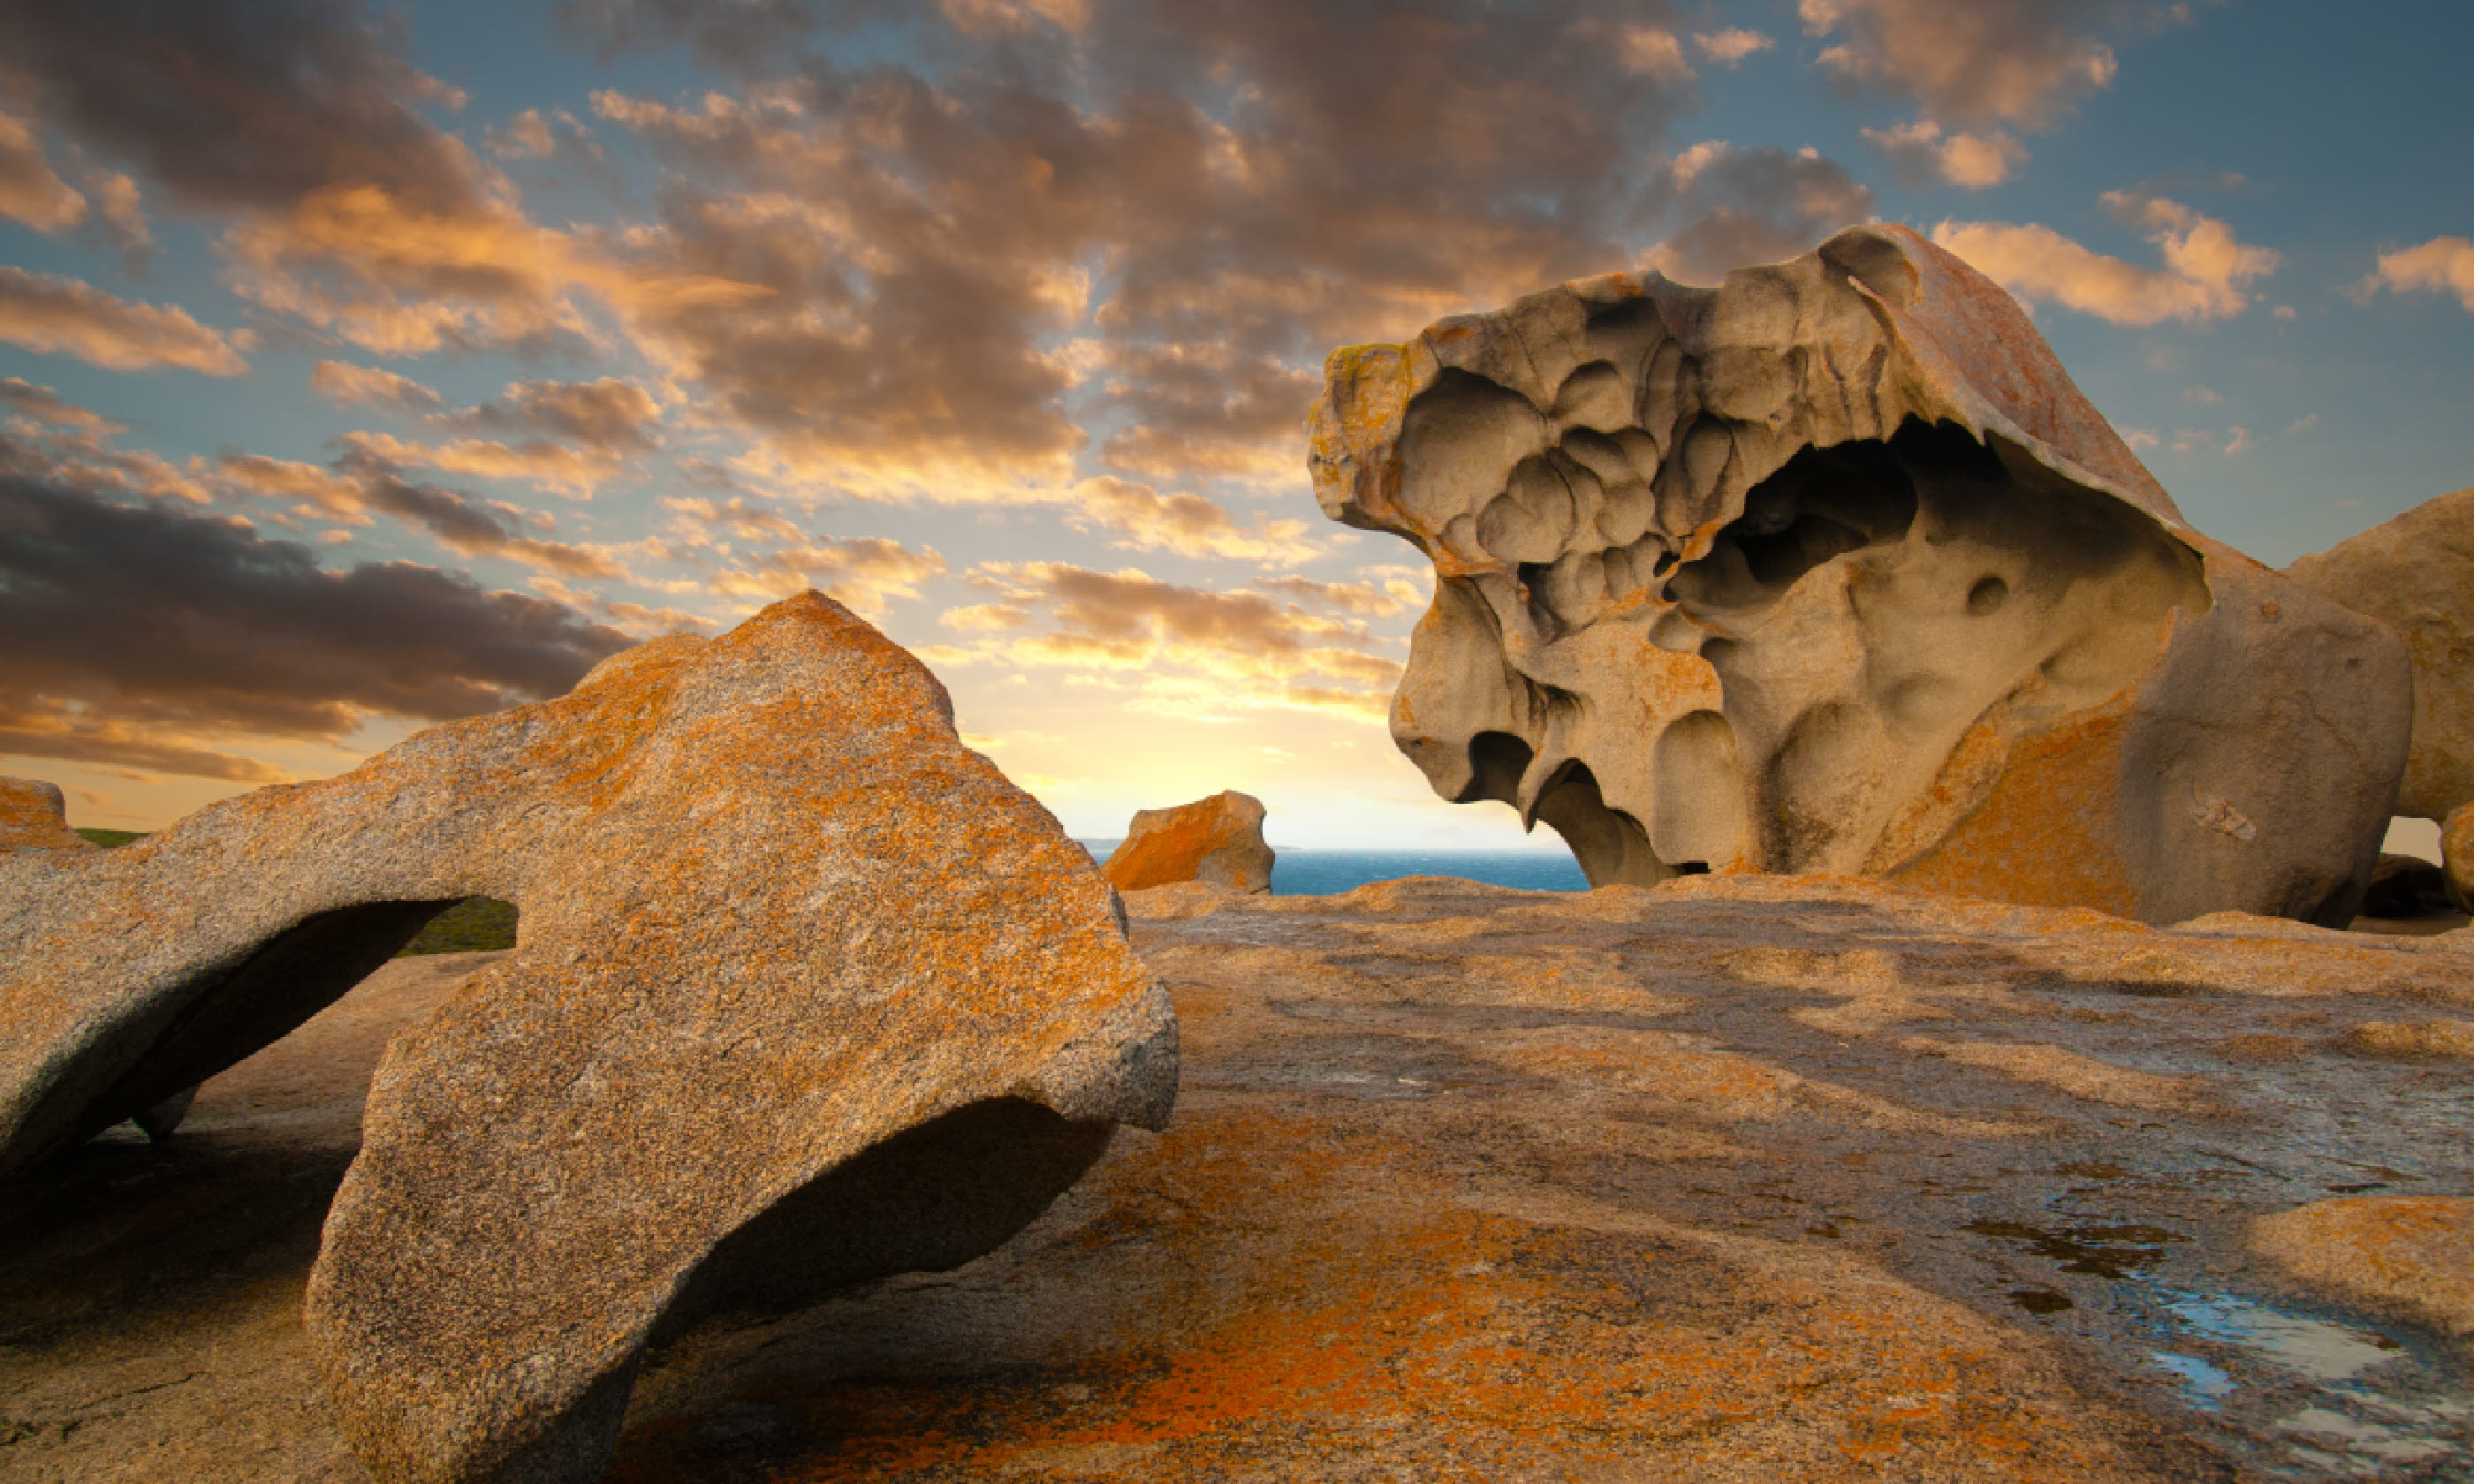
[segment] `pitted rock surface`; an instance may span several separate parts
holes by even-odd
[[[1270,893],[1275,855],[1262,837],[1266,807],[1255,798],[1230,790],[1194,802],[1169,808],[1140,810],[1131,818],[1127,838],[1113,850],[1103,871],[1121,893],[1196,881],[1250,894]]]
[[[1433,561],[1438,585],[1392,708],[1394,738],[1445,799],[1502,801],[1562,832],[1592,882],[1646,884],[1700,871],[1840,872],[2023,902],[2090,906],[2154,922],[2234,909],[2341,924],[2352,916],[2378,850],[2413,723],[2411,669],[2393,634],[2199,534],[2076,388],[2007,294],[1911,230],[1856,227],[1793,262],[1735,271],[1716,289],[1682,287],[1652,272],[1578,280],[1490,313],[1443,320],[1414,341],[1334,351],[1312,420],[1310,466],[1326,515],[1411,539]]]
[[[1100,1154],[1117,1119],[1163,1125],[1175,1091],[1175,1029],[1167,999],[1128,945],[1111,890],[1050,815],[956,737],[946,693],[916,660],[830,600],[813,593],[778,604],[717,640],[673,636],[612,657],[565,698],[424,731],[340,778],[241,795],[120,851],[0,853],[0,1175],[35,1178],[39,1162],[275,1041],[347,991],[449,902],[486,894],[522,910],[519,944],[389,1042],[306,1288],[306,1339],[355,1452],[379,1480],[594,1479],[603,1471],[643,1347],[710,1311],[792,1307],[838,1285],[974,1258],[1033,1217]]]
[[[774,1322],[713,1321],[648,1353],[608,1478],[614,1483],[1035,1480],[1180,1484],[1235,1479],[1642,1480],[1715,1484],[1888,1480],[2433,1482],[2467,1457],[2474,1384],[2440,1323],[2294,1281],[2251,1243],[2256,1222],[2334,1199],[2474,1199],[2465,1148],[2474,1083],[2474,934],[2392,939],[2231,915],[2165,932],[2094,912],[1997,906],[1841,878],[1733,876],[1559,896],[1416,878],[1329,898],[1244,897],[1189,883],[1128,898],[1136,944],[1177,1003],[1185,1082],[1173,1130],[1122,1133],[1084,1179],[1004,1247],[952,1273],[888,1278]],[[351,1105],[390,1014],[414,1024],[448,990],[404,960],[277,1046],[206,1085],[189,1131],[165,1147],[108,1137],[41,1171],[38,1198],[0,1218],[0,1431],[10,1468],[40,1481],[349,1479],[294,1320],[325,1193],[352,1151]]]

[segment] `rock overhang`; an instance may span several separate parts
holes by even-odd
[[[1694,870],[1841,870],[2163,918],[2225,907],[2332,917],[2370,867],[2399,702],[2412,692],[2386,635],[2191,528],[2164,490],[2074,386],[2007,294],[1904,227],[1865,227],[1788,263],[1738,270],[1714,289],[1677,285],[1656,273],[1604,275],[1438,323],[1414,341],[1335,350],[1309,428],[1309,466],[1325,515],[1419,544],[1438,577],[1391,715],[1395,739],[1446,799],[1498,799],[1562,830],[1594,881],[1653,881]],[[2189,733],[2240,716],[2301,745],[2265,800],[2219,747],[2193,769]],[[2173,886],[2162,862],[2218,821],[2279,813],[2307,822],[2246,858],[2206,861],[2197,885]],[[2004,779],[2080,797],[2038,828],[2064,832],[2065,874],[2021,869],[2016,804],[1988,811]],[[2318,682],[2356,713],[2344,727],[2227,691]],[[2337,779],[2336,802],[2295,800],[2313,771]]]

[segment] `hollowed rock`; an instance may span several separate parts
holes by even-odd
[[[2362,897],[2404,767],[2413,702],[2406,651],[2389,632],[2193,530],[2000,288],[1904,227],[1847,230],[1803,259],[1734,272],[1716,289],[1680,286],[1652,272],[1577,280],[1491,313],[1443,320],[1414,341],[1334,351],[1312,423],[1311,468],[1327,515],[1410,539],[1433,561],[1438,584],[1392,709],[1394,739],[1445,799],[1501,801],[1561,830],[1593,883],[1648,883],[1699,871],[1832,872],[2169,922],[2224,909],[2343,922]]]

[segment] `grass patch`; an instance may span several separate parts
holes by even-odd
[[[398,952],[397,957],[506,949],[514,947],[519,910],[512,904],[484,897],[467,898],[430,921],[416,937]]]
[[[90,827],[78,827],[73,831],[97,847],[113,848],[127,845],[145,836],[147,832]]]

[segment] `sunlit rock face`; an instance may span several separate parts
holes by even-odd
[[[976,1259],[1031,1220],[1099,1157],[1119,1121],[1164,1126],[1176,1087],[1176,1032],[1168,995],[1129,947],[1115,895],[1052,815],[957,737],[948,694],[919,661],[839,605],[812,591],[775,604],[718,638],[673,634],[605,658],[568,696],[425,730],[341,777],[221,801],[125,850],[59,849],[58,796],[41,785],[0,786],[0,1209],[45,1162],[124,1118],[176,1119],[189,1090],[302,1027],[459,898],[485,894],[521,908],[518,945],[390,1041],[371,1079],[353,1161],[327,1211],[300,1327],[343,1432],[376,1484],[579,1484],[604,1475],[643,1351],[718,1312],[787,1312],[852,1284]]]
[[[2335,921],[2349,916],[2369,874],[2407,750],[2413,688],[2404,649],[2388,632],[2197,533],[2060,367],[2014,300],[1956,259],[1902,227],[1847,230],[1803,259],[1733,272],[1717,289],[1676,285],[1656,273],[1608,275],[1437,323],[1415,341],[1335,351],[1311,422],[1311,469],[1326,515],[1416,541],[1438,577],[1391,715],[1394,739],[1446,799],[1503,801],[1562,832],[1592,881],[1647,883],[1696,871],[1832,872],[2166,921],[2230,909]]]

